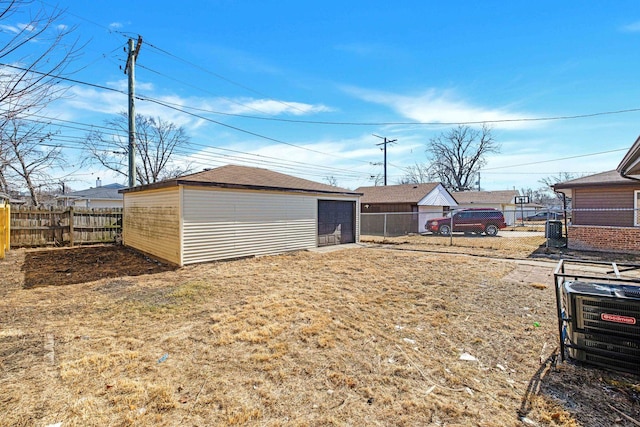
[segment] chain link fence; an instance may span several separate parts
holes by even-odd
[[[524,208],[509,210],[475,208],[471,209],[457,209],[444,213],[417,212],[407,213],[361,213],[361,241],[396,243],[408,248],[476,253],[480,252],[502,256],[526,257],[537,251],[543,251],[555,248],[562,250],[592,251],[616,254],[640,254],[640,210],[635,208],[605,208],[557,210],[533,210]],[[461,250],[461,248],[473,249],[474,251]]]
[[[515,254],[526,256],[537,250],[552,247],[564,247],[566,243],[566,227],[564,214],[558,211],[521,209],[509,210],[501,210],[482,208],[452,210],[444,214],[429,212],[395,213],[361,213],[361,240],[376,242],[385,241],[389,243],[399,242],[413,247],[440,249],[448,247],[471,248],[490,253],[494,251],[496,255]]]

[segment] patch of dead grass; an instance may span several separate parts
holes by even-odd
[[[0,389],[4,390],[0,405],[6,425],[45,425],[63,421],[63,426],[112,425],[458,425],[499,426],[519,425],[518,412],[531,381],[556,341],[557,329],[553,289],[502,280],[514,267],[513,263],[453,255],[390,251],[373,248],[322,253],[300,253],[199,265],[152,275],[106,279],[72,286],[23,289],[19,277],[19,254],[12,253],[4,266],[18,266],[0,279],[4,295],[0,324],[11,325],[0,332]],[[532,395],[528,417],[543,425],[576,426],[575,416],[549,397]],[[44,348],[49,339],[53,339],[53,359]],[[475,361],[459,360],[462,353],[474,355]]]
[[[540,235],[509,238],[500,236],[496,237],[480,236],[469,237],[459,234],[454,234],[453,239],[445,236],[423,235],[411,235],[394,237],[366,236],[361,236],[361,242],[389,245],[397,249],[439,252],[474,255],[514,259],[522,259],[527,258],[544,244],[546,239]]]

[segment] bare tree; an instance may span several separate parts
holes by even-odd
[[[136,115],[136,174],[137,182],[142,185],[176,177],[190,172],[192,168],[190,164],[180,165],[175,160],[176,153],[189,145],[189,139],[184,128],[178,127],[173,123],[158,118]],[[105,122],[106,126],[112,128],[113,132],[94,131],[88,135],[85,145],[88,151],[85,161],[96,162],[107,168],[124,176],[128,176],[128,159],[125,155],[128,151],[128,122],[127,113],[122,112],[116,118]]]
[[[61,24],[62,10],[55,8],[46,8],[43,4],[30,0],[0,0],[0,24],[3,36],[0,46],[0,135],[4,138],[0,142],[0,185],[5,192],[10,193],[10,183],[16,188],[27,187],[33,204],[38,204],[37,189],[45,178],[47,168],[59,159],[59,148],[49,149],[41,145],[51,137],[42,126],[29,124],[21,120],[28,115],[36,113],[61,96],[68,87],[58,83],[68,74],[68,68],[80,51],[76,40],[69,40],[74,29]]]
[[[549,188],[558,183],[574,179],[579,177],[579,175],[574,173],[568,172],[560,172],[555,175],[550,176],[540,179],[538,182],[548,188]]]
[[[574,179],[584,175],[585,174],[577,174],[569,172],[560,172],[555,175],[550,176],[540,179],[538,182],[544,186],[538,191],[544,192],[549,195],[549,201],[546,203],[550,204],[554,201],[563,200],[563,196],[559,193],[555,193],[552,188],[555,184],[566,181]]]
[[[414,184],[427,183],[431,181],[429,165],[425,164],[421,164],[416,162],[414,165],[405,168],[405,175],[400,179],[399,184]]]
[[[53,134],[46,129],[47,125],[43,123],[23,121],[11,118],[0,130],[0,163],[5,166],[1,173],[4,186],[8,186],[7,179],[20,180],[29,192],[32,206],[40,206],[39,193],[40,188],[49,184],[52,181],[48,172],[52,167],[63,165],[60,146],[51,143]],[[10,188],[5,188],[7,194]]]
[[[520,194],[524,196],[528,196],[531,203],[543,205],[548,205],[553,203],[556,199],[556,195],[551,191],[549,187],[541,187],[537,189],[533,189],[529,187],[520,189]]]
[[[492,153],[498,153],[500,149],[499,145],[494,139],[490,128],[484,125],[478,130],[464,124],[449,130],[430,140],[426,151],[430,160],[429,179],[439,181],[448,189],[454,191],[463,191],[470,190],[477,180],[477,176],[480,170],[486,163],[485,157]]]
[[[373,181],[375,187],[376,186],[380,186],[384,184],[384,174],[382,173],[378,173],[378,174],[370,176],[370,180]]]
[[[332,175],[333,176],[327,176],[324,178],[327,183],[332,186],[337,187],[338,187],[338,182],[336,177]]]
[[[67,87],[58,84],[67,73],[68,68],[79,52],[77,40],[70,41],[70,34],[75,30],[60,23],[63,11],[57,8],[47,9],[43,6],[39,9],[34,9],[34,4],[43,5],[30,0],[0,0],[0,21],[4,35],[9,35],[0,45],[0,97],[1,113],[0,128],[28,110],[32,114],[43,108],[51,101],[61,96]]]

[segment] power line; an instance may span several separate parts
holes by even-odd
[[[148,43],[151,47],[166,55],[178,60],[202,71],[233,85],[258,95],[274,101],[291,108],[304,112],[304,111],[293,105],[275,99],[261,92],[251,88],[243,84],[236,82],[217,73],[211,71],[205,68],[200,65],[179,57],[150,43]]]
[[[505,166],[489,168],[483,169],[482,172],[487,171],[503,169],[540,164],[553,162],[572,159],[599,155],[606,154],[623,151],[628,151],[628,148],[620,148],[622,149],[617,149],[600,152],[578,155],[548,160],[539,161]]]
[[[298,171],[308,171],[310,167],[322,174],[336,174],[346,177],[360,177],[366,174],[348,169],[317,165],[258,154],[248,153],[243,151],[189,142],[188,147],[199,147],[203,149],[220,152],[222,157],[258,165],[278,166],[280,169],[285,168]],[[67,120],[57,119],[32,114],[28,117],[38,117],[47,121],[26,118],[22,120],[44,125],[68,128],[87,132],[91,132],[99,128],[101,133],[123,140],[127,138],[126,129],[113,129],[109,127],[91,125]],[[52,135],[49,141],[65,144],[64,148],[80,150],[86,148],[85,137],[69,135]],[[116,143],[109,144],[108,141],[103,141],[107,144],[96,144],[96,148],[101,151],[110,152],[123,149]],[[194,150],[190,151],[184,150],[176,153],[186,156],[204,156]],[[214,160],[214,156],[205,156],[206,159]],[[58,121],[63,123],[52,123]],[[56,146],[44,144],[46,146]]]
[[[95,84],[57,75],[52,75],[51,73],[47,73],[25,68],[9,64],[4,63],[0,63],[0,66],[18,70],[20,71],[32,73],[61,80],[88,86],[100,89],[106,90],[123,94],[127,96],[127,92],[113,88],[101,85]]]
[[[177,107],[173,106],[168,103],[152,98],[140,96],[135,96],[136,99],[157,104],[209,122],[263,139],[289,146],[303,150],[308,151],[327,156],[345,158],[339,155],[327,153],[290,143],[264,135],[220,122],[204,116],[193,113]],[[51,76],[61,80],[86,85],[127,95],[127,92],[112,88],[100,85],[60,76]],[[15,69],[32,72],[36,74],[50,76],[50,73],[45,73],[26,69],[8,64],[0,63],[0,66],[6,66]],[[357,162],[368,163],[367,161],[356,160]]]
[[[197,86],[172,77],[158,71],[152,69],[141,64],[136,64],[137,66],[155,74],[159,75],[165,78],[206,93],[216,96],[213,92],[210,91]],[[254,107],[247,105],[226,97],[220,97],[229,102],[254,111],[265,114],[269,114]],[[218,112],[208,110],[200,109],[194,107],[189,109],[204,111],[215,114],[234,116],[234,114]]]
[[[214,120],[210,118],[187,111],[182,108],[176,107],[165,102],[151,98],[140,96],[136,96],[137,99],[157,104],[192,116],[225,127],[263,139],[311,152],[327,156],[341,158],[349,160],[353,160],[336,154],[331,154],[287,142],[250,131],[218,121]],[[367,161],[357,160],[356,161],[364,163],[368,163]]]

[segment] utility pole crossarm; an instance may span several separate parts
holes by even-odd
[[[374,134],[371,134],[374,136],[384,140],[384,142],[377,144],[378,146],[383,145],[384,155],[384,186],[387,186],[387,145],[389,144],[396,143],[398,139],[388,140],[387,137],[382,137],[378,135]]]

